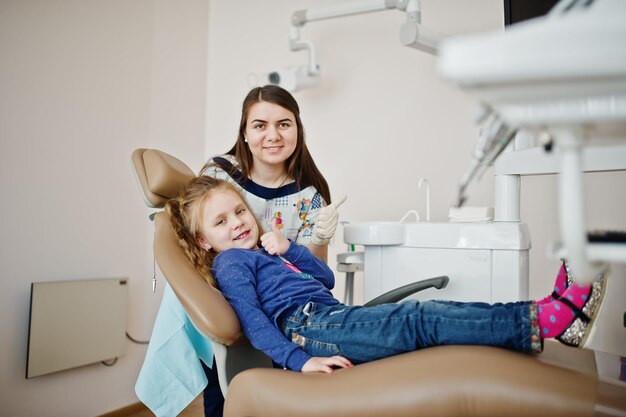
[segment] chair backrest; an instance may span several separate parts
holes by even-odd
[[[131,156],[131,162],[142,192],[142,196],[147,206],[154,208],[163,208],[167,200],[175,196],[179,190],[195,176],[193,172],[186,164],[174,157],[168,154],[158,150],[140,148],[135,150]]]
[[[252,348],[242,332],[237,315],[219,291],[208,284],[197,272],[179,244],[171,225],[168,213],[161,211],[155,215],[154,255],[161,271],[195,326],[199,331],[211,340],[218,367],[221,388],[225,392],[232,377],[242,370],[252,367],[270,367],[271,363],[268,358]],[[181,188],[195,176],[192,170],[184,163],[171,155],[155,149],[137,149],[132,153],[131,161],[145,201],[149,207],[163,208],[167,200],[175,196]]]

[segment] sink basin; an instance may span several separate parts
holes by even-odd
[[[400,245],[404,247],[423,248],[474,249],[516,250],[526,250],[530,248],[530,237],[527,226],[522,223],[511,222],[459,223],[447,223],[425,222],[410,223],[390,222],[366,222],[347,224],[344,229],[344,243],[368,246],[385,246]]]

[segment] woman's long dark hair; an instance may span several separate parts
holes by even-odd
[[[269,102],[280,106],[294,114],[297,127],[297,143],[294,151],[285,162],[288,177],[293,178],[298,186],[302,189],[310,185],[314,186],[324,199],[327,204],[331,203],[330,191],[326,180],[317,167],[306,145],[304,129],[301,121],[299,107],[293,96],[287,90],[275,85],[268,85],[252,89],[245,98],[243,103],[238,136],[235,145],[226,153],[235,157],[242,171],[244,181],[248,180],[253,164],[253,156],[246,143],[244,135],[251,105],[261,102]],[[206,169],[217,164],[210,161],[199,171],[201,176]]]

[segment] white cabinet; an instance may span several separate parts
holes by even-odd
[[[450,278],[448,286],[441,290],[430,289],[417,294],[412,299],[445,299],[461,301],[476,301],[493,302],[514,301],[528,298],[528,252],[530,244],[527,226],[517,223],[373,223],[347,224],[344,230],[344,239],[346,243],[364,245],[364,300],[368,301],[385,292],[419,280],[444,275]]]

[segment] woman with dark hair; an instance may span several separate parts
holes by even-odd
[[[286,237],[299,244],[307,246],[315,256],[327,261],[327,245],[335,230],[338,218],[336,206],[332,205],[328,184],[313,160],[307,147],[298,104],[291,94],[282,88],[275,85],[253,88],[244,99],[238,136],[234,145],[225,155],[212,158],[202,169],[200,174],[227,180],[236,186],[259,219],[264,229],[271,229],[272,220],[276,220],[278,226]]]

